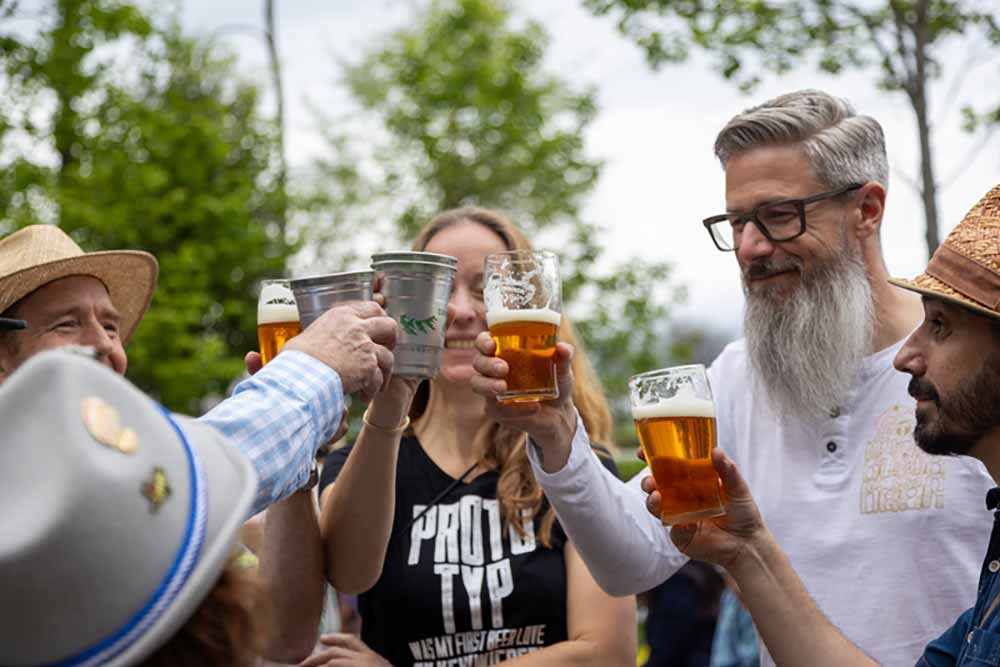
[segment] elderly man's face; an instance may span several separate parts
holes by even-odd
[[[70,276],[44,285],[18,302],[15,311],[17,317],[27,322],[27,329],[15,332],[9,339],[10,345],[0,345],[0,365],[6,375],[38,352],[68,345],[90,346],[96,350],[98,360],[120,374],[125,374],[127,359],[119,333],[120,318],[103,283],[95,278],[87,276]]]
[[[925,319],[920,328],[911,335],[899,352],[894,362],[896,369],[913,375],[908,390],[917,401],[915,439],[920,448],[931,454],[975,454],[974,446],[985,437],[1000,428],[1000,340],[997,333],[998,325],[986,316],[942,300],[924,298]]]

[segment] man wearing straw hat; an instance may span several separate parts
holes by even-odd
[[[904,376],[893,369],[892,360],[924,315],[920,299],[889,284],[881,237],[889,175],[883,130],[875,119],[855,112],[848,102],[814,89],[785,94],[737,114],[718,134],[714,150],[725,172],[725,210],[702,221],[716,247],[735,256],[745,293],[744,338],[727,346],[707,371],[713,394],[719,447],[738,463],[759,500],[762,514],[823,609],[860,647],[888,665],[912,664],[923,652],[923,637],[951,622],[973,596],[980,557],[984,549],[982,494],[993,484],[980,463],[968,458],[933,458],[913,447],[914,405]],[[497,421],[530,434],[529,459],[548,500],[599,584],[610,593],[622,595],[650,589],[674,573],[685,562],[658,519],[647,512],[647,502],[660,507],[648,470],[626,484],[607,476],[593,459],[569,397],[572,375],[563,372],[560,401],[531,408],[493,404]],[[486,335],[477,341],[477,389],[488,396],[503,390],[504,363],[490,357],[492,342]],[[762,666],[774,664],[762,650]],[[850,585],[869,592],[860,597]]]
[[[360,391],[370,396],[384,384],[391,370],[395,325],[374,302],[335,309],[288,344],[280,364],[270,364],[236,388],[234,395],[201,418],[235,441],[252,458],[260,478],[254,513],[297,490],[308,481],[316,450],[336,432],[341,420],[344,394]],[[60,228],[50,225],[31,225],[0,240],[0,316],[27,321],[25,330],[6,332],[0,342],[0,379],[6,376],[37,352],[69,344],[92,346],[99,362],[124,375],[128,361],[124,347],[134,333],[153,296],[158,268],[154,256],[143,251],[121,250],[84,253]],[[278,447],[267,446],[273,439]]]
[[[259,480],[251,514],[255,514],[284,499],[269,512],[261,571],[275,607],[274,619],[281,623],[265,651],[269,658],[293,662],[305,657],[313,647],[322,600],[322,559],[312,493],[294,493],[311,486],[316,450],[337,433],[343,414],[344,394],[359,391],[370,397],[389,378],[396,324],[373,302],[333,309],[288,344],[274,361],[237,387],[233,395],[200,419],[220,431],[252,460]],[[40,351],[70,345],[91,347],[98,361],[121,375],[127,368],[126,346],[151,301],[156,282],[157,263],[150,253],[128,250],[84,253],[63,231],[51,225],[32,225],[0,240],[0,314],[26,322],[25,330],[0,333],[0,381]]]
[[[890,283],[923,295],[924,320],[895,356],[894,367],[911,376],[908,389],[917,402],[914,437],[921,450],[936,456],[970,456],[982,462],[995,482],[1000,483],[1000,184],[992,189],[967,215],[932,256],[925,272],[914,280],[891,279]],[[777,664],[818,667],[871,667],[877,664],[845,637],[825,618],[763,522],[749,490],[732,461],[719,451],[713,460],[728,496],[725,519],[672,528],[672,539],[687,555],[722,565],[735,577],[760,633]],[[927,645],[917,667],[967,667],[998,664],[1000,649],[1000,488],[995,487],[985,495],[986,507],[994,512],[993,526],[980,577],[976,602],[950,628]],[[907,557],[906,551],[930,548],[921,540],[909,545],[898,545],[900,559]],[[860,599],[871,593],[853,589],[850,581],[841,584]],[[925,575],[931,582],[941,573],[928,571]],[[912,582],[899,580],[895,585],[908,587]],[[984,515],[982,522],[984,532],[990,520]],[[880,619],[870,618],[866,620],[877,625]],[[923,604],[936,604],[930,596]],[[947,514],[935,521],[948,522]]]

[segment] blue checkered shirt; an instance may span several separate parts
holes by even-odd
[[[231,396],[200,418],[201,422],[211,425],[222,433],[250,459],[258,474],[258,489],[251,514],[255,514],[300,489],[308,480],[317,449],[332,438],[340,424],[344,405],[343,389],[339,375],[325,364],[304,353],[290,350],[278,355],[256,374],[238,385]]]

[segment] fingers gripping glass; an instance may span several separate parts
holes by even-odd
[[[722,251],[733,251],[738,245],[737,240],[741,234],[746,223],[753,223],[764,237],[773,242],[782,242],[791,240],[803,234],[806,229],[805,206],[820,201],[833,198],[862,187],[863,183],[854,183],[841,188],[800,199],[792,199],[763,203],[748,212],[740,213],[729,213],[712,216],[703,220],[704,224],[717,248]]]

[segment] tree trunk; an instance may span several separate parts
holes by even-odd
[[[273,88],[276,99],[276,115],[278,164],[277,181],[280,194],[280,209],[277,213],[278,223],[283,234],[286,228],[287,218],[287,168],[285,152],[284,131],[284,113],[283,90],[280,62],[277,50],[274,14],[274,0],[265,0],[265,28],[264,32],[268,52]]]
[[[921,168],[921,192],[926,224],[925,239],[929,256],[933,254],[940,242],[938,224],[938,214],[936,200],[936,185],[934,177],[931,143],[931,127],[928,115],[927,92],[927,22],[928,0],[922,0],[917,4],[916,20],[913,26],[915,67],[913,77],[909,83],[908,90],[917,120]]]

